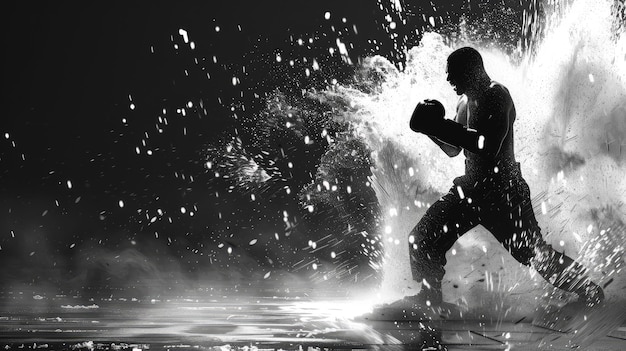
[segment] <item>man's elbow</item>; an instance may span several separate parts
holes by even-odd
[[[461,152],[462,149],[460,148],[453,148],[446,150],[446,153],[450,158],[458,156]]]

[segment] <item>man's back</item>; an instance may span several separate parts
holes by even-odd
[[[465,125],[470,129],[477,130],[484,134],[487,142],[496,143],[498,147],[493,152],[483,153],[475,153],[465,149],[464,154],[466,158],[466,175],[474,175],[481,176],[493,172],[496,166],[505,167],[515,165],[513,125],[516,117],[516,112],[514,104],[507,88],[500,83],[492,82],[488,89],[479,98],[473,99],[462,97],[457,107],[457,114],[456,121]]]

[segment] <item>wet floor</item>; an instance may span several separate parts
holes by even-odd
[[[372,309],[367,302],[341,297],[313,298],[306,296],[234,296],[213,292],[180,297],[163,298],[155,297],[125,297],[87,298],[69,295],[53,295],[13,292],[3,294],[0,316],[0,347],[7,349],[87,349],[108,350],[112,349],[197,350],[241,350],[264,349],[281,350],[352,349],[403,350],[436,349],[440,344],[450,350],[564,350],[574,347],[575,335],[532,325],[530,320],[512,321],[482,320],[465,319],[450,315],[432,320],[420,316],[398,320],[363,320],[355,317]],[[626,324],[614,326],[607,336],[586,338],[585,350],[626,350]]]

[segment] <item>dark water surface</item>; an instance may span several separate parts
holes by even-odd
[[[372,310],[367,302],[333,294],[322,297],[311,297],[308,292],[272,294],[269,290],[244,291],[207,289],[190,292],[188,296],[162,298],[156,297],[123,297],[87,298],[75,295],[41,295],[28,292],[4,292],[1,299],[0,326],[0,347],[7,349],[23,348],[32,349],[146,349],[211,350],[280,349],[288,350],[327,349],[419,349],[437,339],[450,350],[570,350],[572,334],[562,333],[531,325],[529,320],[505,322],[501,321],[464,319],[452,316],[448,319],[429,320],[418,318],[410,320],[365,322],[353,316]],[[623,350],[626,346],[626,325],[614,329],[609,335],[593,341],[585,350]]]

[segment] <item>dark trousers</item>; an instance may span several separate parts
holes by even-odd
[[[446,262],[445,254],[461,236],[474,227],[480,224],[490,231],[494,236],[517,261],[525,265],[531,265],[547,280],[554,285],[568,291],[580,293],[585,283],[582,279],[585,272],[584,268],[565,255],[556,251],[543,240],[531,203],[529,187],[522,177],[518,162],[514,165],[483,177],[464,176],[454,179],[454,185],[449,192],[431,206],[409,235],[409,247],[413,279],[419,282],[426,280],[429,284],[440,288]]]

